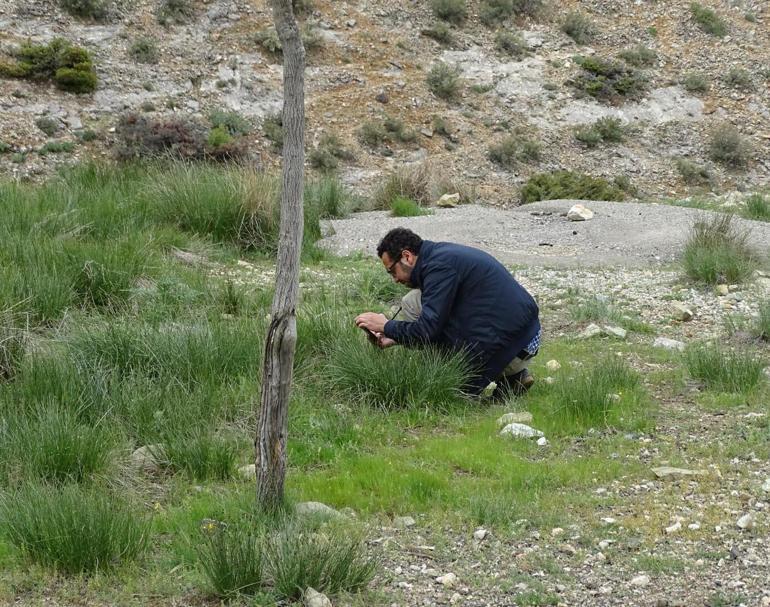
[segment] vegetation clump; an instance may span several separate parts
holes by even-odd
[[[443,45],[447,46],[452,44],[453,40],[452,32],[450,28],[446,23],[439,22],[428,28],[421,30],[421,35],[428,37]]]
[[[107,18],[108,14],[108,3],[104,0],[61,0],[61,5],[63,9],[71,15],[82,18],[91,19],[97,21],[101,21]]]
[[[162,25],[172,25],[176,24],[180,25],[185,24],[191,21],[195,14],[195,10],[193,0],[162,0],[158,12],[158,22]]]
[[[459,25],[467,18],[467,9],[465,0],[431,0],[431,7],[435,16],[439,19]]]
[[[275,27],[271,26],[257,32],[254,36],[255,42],[264,50],[273,55],[282,55],[282,44]],[[301,27],[301,36],[303,44],[307,53],[311,53],[320,49],[323,45],[323,40],[314,25],[307,23]]]
[[[572,11],[567,14],[562,25],[562,31],[575,41],[578,45],[584,45],[590,43],[595,37],[597,33],[596,27],[590,19],[583,13],[576,11]]]
[[[397,196],[391,203],[391,215],[394,217],[407,217],[418,216],[428,214],[428,211],[422,208],[414,201],[405,197]]]
[[[349,161],[354,159],[353,153],[343,146],[342,143],[335,134],[325,133],[320,139],[318,146],[311,151],[309,155],[309,161],[312,167],[324,171],[330,171],[338,168],[340,161]]]
[[[750,196],[746,199],[745,204],[746,216],[755,220],[770,221],[770,198],[769,198],[757,193]]]
[[[159,50],[156,42],[153,38],[147,37],[140,37],[133,42],[129,48],[129,54],[137,63],[152,64],[156,64],[159,60]]]
[[[677,158],[675,163],[678,171],[687,185],[706,185],[710,183],[713,177],[708,168],[685,158]]]
[[[688,277],[695,281],[710,284],[742,282],[750,277],[756,264],[755,254],[748,245],[748,232],[737,227],[731,215],[720,214],[708,219],[697,220],[692,226],[689,237],[685,244],[683,256],[683,266]]]
[[[592,124],[579,127],[575,132],[575,138],[588,147],[595,147],[602,142],[618,143],[623,141],[625,136],[624,128],[620,119],[611,117],[606,117],[598,120]]]
[[[724,78],[724,83],[729,87],[746,91],[750,91],[755,87],[750,73],[745,69],[737,67],[731,67],[725,75]]]
[[[595,57],[587,57],[579,56],[574,59],[577,65],[583,69],[570,83],[580,92],[585,93],[600,100],[613,103],[629,99],[636,99],[642,96],[647,87],[647,78],[639,71],[629,67],[623,63]]]
[[[530,162],[540,160],[541,146],[537,141],[527,138],[521,135],[512,135],[505,138],[496,144],[490,147],[488,153],[490,160],[507,169],[513,169],[518,162]]]
[[[46,45],[38,45],[27,42],[22,44],[18,50],[14,52],[15,63],[0,63],[0,76],[41,81],[51,81],[62,90],[80,94],[93,92],[97,85],[97,77],[90,54],[84,49],[73,45],[63,38],[56,38]]]
[[[523,187],[521,193],[522,204],[542,200],[565,199],[592,200],[607,200],[614,201],[623,200],[626,195],[624,190],[617,185],[610,183],[605,179],[571,171],[558,171],[550,173],[542,173],[532,176]]]
[[[535,17],[540,13],[543,7],[543,0],[482,0],[479,9],[479,15],[481,22],[490,27],[495,27],[513,15]]]
[[[389,209],[394,198],[400,197],[415,201],[421,205],[429,205],[432,197],[431,184],[432,175],[429,167],[425,162],[417,165],[402,167],[389,174],[375,191],[373,198],[375,208],[382,209]]]
[[[209,113],[209,120],[214,128],[223,128],[232,136],[236,136],[249,134],[252,130],[252,126],[250,122],[240,114],[234,111],[214,110]]]
[[[520,60],[529,55],[529,48],[525,40],[519,33],[507,31],[499,31],[495,37],[495,44],[496,48],[517,60]]]
[[[737,169],[748,165],[751,155],[752,149],[750,144],[740,133],[737,128],[728,123],[723,123],[713,130],[709,141],[708,149],[711,159],[721,163],[728,167]]]
[[[651,67],[655,65],[658,59],[657,54],[655,51],[643,45],[636,45],[636,46],[626,49],[619,54],[620,58],[630,65],[640,68],[647,67]]]
[[[685,74],[682,80],[682,84],[687,92],[698,93],[703,93],[709,91],[709,80],[707,76],[701,73],[691,72],[686,74]]]
[[[724,20],[717,15],[713,10],[703,6],[697,2],[690,3],[690,11],[693,18],[697,25],[706,33],[719,37],[724,37],[727,33],[727,26]]]
[[[60,120],[47,116],[43,116],[35,119],[35,125],[45,134],[50,137],[54,136],[59,130],[61,126]]]
[[[38,152],[42,156],[49,154],[53,154],[68,153],[74,150],[75,144],[69,141],[50,141],[43,145]]]
[[[283,143],[284,135],[282,117],[281,113],[277,113],[266,116],[263,120],[262,127],[264,135],[272,143],[274,150],[281,150],[283,147]]]
[[[752,351],[745,349],[733,349],[718,344],[694,343],[685,350],[685,363],[690,374],[693,378],[704,383],[707,389],[724,392],[739,393],[746,393],[757,387],[762,380],[762,362]]]
[[[456,67],[452,67],[443,62],[438,62],[433,66],[429,72],[426,80],[428,88],[433,94],[442,99],[449,101],[454,99],[458,94],[460,87],[460,69]]]

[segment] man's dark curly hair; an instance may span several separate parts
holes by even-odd
[[[384,236],[378,245],[377,250],[378,257],[382,258],[383,254],[387,252],[390,259],[395,261],[400,256],[403,251],[408,250],[418,256],[423,240],[416,234],[407,228],[399,227],[391,230]]]

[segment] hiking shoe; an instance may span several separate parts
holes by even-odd
[[[505,376],[505,383],[507,383],[512,393],[516,396],[520,396],[526,393],[535,383],[535,377],[526,368],[518,373],[510,376]]]

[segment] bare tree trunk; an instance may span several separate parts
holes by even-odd
[[[283,177],[280,216],[280,235],[276,275],[276,287],[272,305],[271,321],[266,340],[263,364],[261,399],[257,434],[255,439],[258,506],[264,509],[273,509],[283,503],[286,466],[286,446],[288,426],[288,405],[290,396],[294,355],[297,337],[296,326],[296,306],[299,287],[299,266],[303,233],[304,109],[304,85],[305,51],[293,11],[292,0],[270,0],[275,26],[283,48],[284,84],[283,128],[284,132],[283,155]]]

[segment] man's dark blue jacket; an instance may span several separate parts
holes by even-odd
[[[478,249],[451,243],[423,241],[410,280],[413,287],[421,289],[422,313],[416,322],[390,320],[385,326],[384,334],[398,343],[407,346],[434,344],[468,352],[478,367],[480,373],[472,379],[471,389],[478,392],[500,375],[509,362],[523,350],[537,334],[540,329],[537,304],[532,297],[494,257]]]

